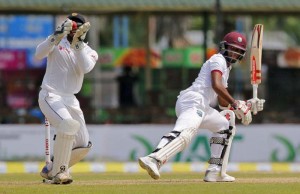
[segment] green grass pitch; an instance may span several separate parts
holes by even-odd
[[[0,194],[75,194],[180,194],[191,194],[195,193],[216,194],[295,194],[300,194],[300,175],[297,173],[275,173],[249,172],[229,173],[237,178],[236,182],[230,183],[207,183],[202,181],[204,173],[197,173],[193,172],[185,173],[162,173],[161,179],[157,180],[151,179],[147,173],[118,173],[111,172],[109,173],[71,173],[75,181],[69,185],[49,185],[42,183],[42,180],[38,173],[22,173],[16,174],[12,173],[4,174],[0,174]]]

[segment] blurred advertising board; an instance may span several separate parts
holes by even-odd
[[[298,136],[299,124],[254,124],[247,126],[237,125],[237,133],[234,138],[230,155],[230,162],[300,162],[300,140]],[[173,129],[173,125],[153,124],[143,124],[139,125],[88,125],[91,140],[93,143],[93,148],[88,154],[87,159],[100,161],[104,162],[109,161],[137,161],[138,157],[151,153],[159,141],[161,137]],[[37,125],[12,125],[6,124],[0,126],[0,161],[11,160],[18,158],[44,158],[44,130],[42,130],[43,124]],[[184,151],[176,155],[171,161],[180,162],[207,162],[210,157],[210,147],[209,145],[211,134],[208,130],[201,129]],[[53,136],[54,130],[52,126],[51,132]],[[22,144],[22,149],[19,148]]]
[[[52,16],[48,15],[0,15],[0,48],[11,49],[24,49],[26,52],[26,64],[27,68],[43,68],[46,64],[46,60],[38,61],[34,59],[34,55],[36,47],[42,41],[53,32],[54,20]]]
[[[24,50],[14,50],[4,49],[0,49],[0,70],[14,70],[25,69],[26,63],[26,51]]]
[[[200,68],[203,63],[204,58],[203,55],[204,52],[202,47],[192,47],[190,48],[171,49],[167,49],[163,51],[162,56],[162,63],[164,67],[179,67],[196,68]]]
[[[9,68],[1,69],[2,80],[2,84],[5,85],[5,95],[4,97],[8,106],[14,110],[22,108],[26,109],[31,107],[35,105],[37,101],[37,96],[39,89],[37,86],[41,81],[44,74],[44,69],[26,69],[24,64],[22,69],[11,68],[15,66],[9,66]]]
[[[300,68],[300,47],[296,47],[292,48],[292,47],[278,54],[278,59],[277,57],[279,67],[288,68]]]
[[[160,68],[161,66],[166,67],[174,67],[181,68],[179,67],[194,68],[199,68],[202,66],[204,59],[204,52],[202,47],[188,47],[190,48],[169,49],[163,50],[161,54],[153,50],[151,52],[150,62],[152,68]],[[101,48],[98,52],[100,56],[100,61],[101,68],[107,69],[120,66],[125,66],[144,67],[147,62],[146,50],[143,48]],[[216,49],[207,49],[207,58],[216,53]]]
[[[142,67],[146,66],[147,62],[147,54],[145,49],[143,48],[101,48],[98,52],[100,56],[99,60],[101,67],[102,68],[107,69],[105,68],[110,68],[122,66],[127,66]],[[152,50],[151,53],[150,61],[152,69],[153,68],[158,68],[160,65],[160,54]]]
[[[166,49],[168,50],[164,50],[162,54],[162,60],[163,66],[168,67],[181,67],[184,63],[185,54],[183,49]]]

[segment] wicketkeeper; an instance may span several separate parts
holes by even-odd
[[[204,63],[196,79],[190,87],[180,92],[176,104],[176,110],[177,120],[175,126],[171,132],[162,137],[156,149],[150,154],[144,157],[139,158],[139,163],[142,168],[146,170],[153,179],[159,179],[160,175],[159,170],[163,164],[176,154],[186,148],[190,143],[192,139],[197,133],[199,129],[208,129],[213,133],[210,140],[211,150],[211,157],[209,161],[209,165],[203,181],[212,182],[233,182],[235,178],[226,174],[226,169],[231,142],[235,133],[235,115],[245,125],[249,125],[252,120],[251,112],[255,109],[262,112],[263,108],[264,100],[260,99],[252,99],[245,101],[237,100],[232,97],[227,90],[229,74],[233,64],[243,59],[245,55],[247,46],[246,38],[241,34],[237,32],[229,32],[220,43],[220,49],[219,53],[214,55]],[[221,109],[228,109],[220,112],[215,109],[210,105],[217,100],[217,98]]]
[[[90,48],[84,41],[87,33],[90,28],[90,23],[86,21],[82,15],[75,13],[71,13],[66,19],[48,38],[37,46],[35,55],[38,60],[47,57],[47,65],[46,72],[44,76],[39,95],[39,105],[41,110],[49,121],[52,126],[56,129],[56,136],[53,148],[53,162],[43,168],[40,174],[44,178],[51,180],[50,183],[57,184],[68,184],[73,181],[68,169],[85,157],[91,148],[91,144],[83,113],[81,109],[78,101],[74,94],[78,93],[82,86],[84,75],[93,69],[98,59],[98,55],[96,51]]]

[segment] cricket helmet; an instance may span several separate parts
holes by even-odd
[[[71,20],[72,20],[72,30],[70,34],[68,35],[73,36],[78,28],[86,22],[85,18],[81,15],[77,13],[73,13],[71,14],[67,17],[67,18]]]
[[[245,55],[247,46],[247,42],[245,36],[238,32],[234,32],[231,32],[225,35],[223,39],[220,43],[220,52],[225,58],[227,62],[228,63],[232,64],[237,62],[239,59],[239,61],[242,60]]]
[[[77,13],[73,13],[67,17],[69,18],[69,19],[78,23],[81,23],[81,25],[85,23],[86,22],[84,17],[81,15]]]

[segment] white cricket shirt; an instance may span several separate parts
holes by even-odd
[[[46,70],[41,87],[51,92],[65,94],[75,94],[79,92],[82,86],[84,75],[92,70],[95,65],[98,58],[97,52],[93,50],[86,44],[82,50],[78,51],[70,48],[70,43],[65,36],[57,46],[56,46],[51,43],[49,37],[47,39],[37,46],[35,55],[37,59],[41,59],[47,57],[47,65]]]
[[[216,101],[217,97],[217,95],[213,89],[212,87],[211,76],[211,72],[215,70],[220,71],[222,74],[222,82],[225,88],[229,87],[228,86],[228,80],[231,67],[227,67],[226,59],[220,54],[215,54],[209,59],[204,63],[197,77],[190,87],[185,90],[181,92],[181,94],[186,92],[189,91],[194,91],[198,93],[202,96],[204,100],[204,104],[208,105]]]

